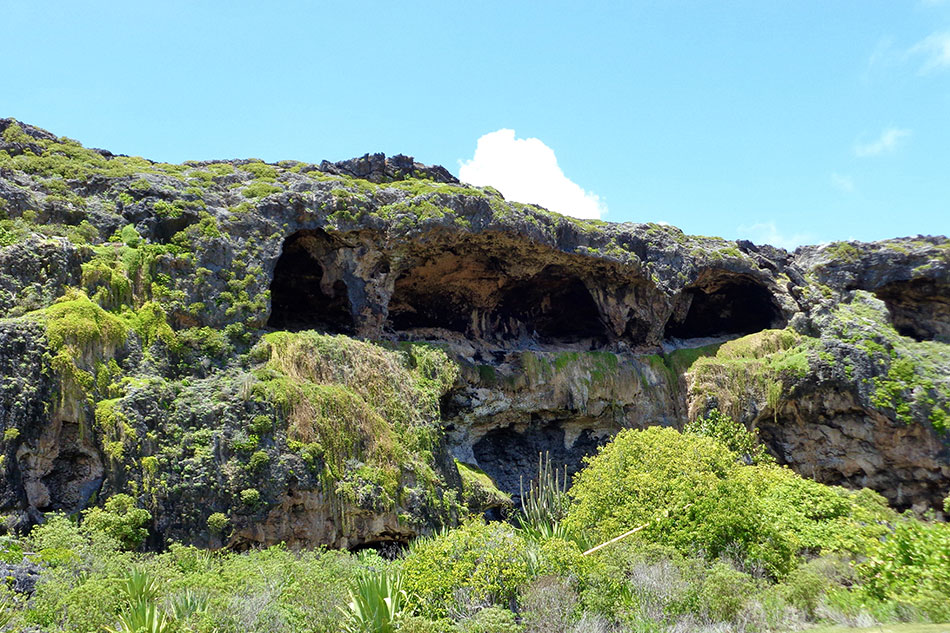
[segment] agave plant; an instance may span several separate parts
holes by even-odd
[[[156,599],[158,592],[158,581],[143,570],[136,568],[129,572],[121,585],[127,600],[127,610],[119,616],[118,624],[116,628],[105,627],[109,633],[171,633],[173,629],[173,622],[156,604]]]
[[[135,568],[128,575],[123,582],[122,588],[130,605],[154,601],[158,593],[158,583],[156,579],[150,576],[143,570]]]
[[[175,620],[181,622],[186,620],[196,613],[200,613],[207,610],[208,602],[208,597],[206,594],[197,592],[190,589],[186,589],[173,597],[170,601],[171,610],[174,614]]]
[[[364,574],[357,578],[355,588],[350,590],[350,601],[346,609],[340,609],[345,616],[344,629],[347,633],[394,633],[397,622],[405,615],[407,596],[402,587],[402,577],[398,574],[381,573],[383,574]]]
[[[128,611],[120,615],[117,628],[105,627],[109,633],[171,633],[173,629],[173,624],[164,613],[159,610],[154,602],[147,600],[143,600],[131,605]]]

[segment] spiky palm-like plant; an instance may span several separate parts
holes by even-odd
[[[382,574],[365,574],[357,578],[355,588],[350,591],[350,601],[347,608],[340,611],[345,615],[344,630],[348,633],[393,633],[396,624],[404,615],[408,596],[402,587],[402,577],[398,574],[380,573]]]
[[[105,627],[109,633],[171,633],[173,625],[164,613],[158,609],[154,602],[146,599],[135,604],[130,604],[129,610],[119,616],[119,622],[116,628]]]

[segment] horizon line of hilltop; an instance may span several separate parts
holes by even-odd
[[[412,155],[398,154],[389,157],[383,152],[366,153],[361,156],[339,161],[323,160],[317,163],[287,159],[269,162],[253,157],[243,158],[186,160],[180,163],[168,163],[134,155],[116,153],[100,148],[85,148],[80,142],[65,136],[58,137],[46,129],[23,122],[11,117],[0,118],[0,132],[16,125],[25,134],[35,139],[54,140],[63,145],[72,145],[96,154],[106,159],[120,158],[142,161],[154,166],[205,167],[217,164],[226,164],[238,166],[260,164],[280,170],[285,169],[306,172],[317,171],[325,174],[365,180],[377,184],[403,180],[418,179],[488,191],[505,201],[505,195],[492,186],[478,187],[461,181],[443,165],[427,165],[415,161]],[[550,210],[536,203],[520,203],[575,222],[619,226],[663,226],[689,237],[706,237],[746,245],[765,246],[793,254],[803,250],[845,244],[858,248],[884,242],[926,240],[933,238],[947,238],[941,234],[923,234],[899,236],[870,241],[854,240],[834,240],[801,245],[791,250],[764,242],[760,243],[745,239],[730,240],[719,236],[705,236],[697,234],[687,234],[675,225],[663,222],[642,222],[583,219]]]

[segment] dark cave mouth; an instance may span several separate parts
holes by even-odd
[[[921,341],[937,341],[950,343],[950,285],[928,280],[919,279],[915,280],[892,282],[875,291],[875,296],[884,302],[888,312],[890,321],[899,334]]]
[[[712,286],[687,288],[684,292],[689,298],[690,305],[686,315],[680,320],[671,318],[664,330],[664,338],[689,339],[698,338],[747,335],[784,324],[784,320],[771,292],[759,283],[746,279],[734,279]]]
[[[404,272],[396,282],[389,307],[389,325],[396,334],[426,329],[443,329],[471,338],[504,341],[529,341],[544,345],[561,345],[587,342],[595,346],[607,344],[609,334],[592,295],[580,277],[559,266],[552,265],[529,277],[511,280],[491,258],[448,253]]]
[[[548,266],[531,278],[510,284],[504,291],[492,318],[501,332],[507,336],[527,336],[541,344],[560,345],[589,341],[596,346],[606,345],[610,336],[589,290],[581,279],[559,266]]]
[[[338,247],[326,232],[318,230],[303,230],[293,234],[285,240],[281,254],[276,264],[271,285],[271,313],[267,325],[271,328],[294,331],[312,329],[333,333],[352,334],[355,330],[351,307],[346,285],[342,280],[338,279],[328,283],[327,272],[330,257]]]
[[[585,429],[575,438],[570,447],[565,447],[565,429],[558,423],[534,425],[520,431],[510,427],[494,429],[488,432],[473,445],[473,452],[480,468],[488,475],[499,489],[512,495],[517,503],[522,486],[527,488],[532,480],[537,477],[540,455],[546,454],[554,467],[567,470],[568,481],[584,466],[583,459],[593,454],[607,441],[607,437],[599,437],[590,429]]]

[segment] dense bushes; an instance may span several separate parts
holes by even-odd
[[[54,513],[24,541],[0,540],[0,559],[17,565],[25,553],[40,574],[34,590],[6,590],[0,610],[12,630],[75,631],[83,633],[130,630],[146,617],[160,630],[189,633],[372,631],[378,633],[566,633],[699,630],[738,631],[790,630],[817,621],[851,624],[881,620],[947,620],[950,616],[950,533],[948,525],[895,514],[875,492],[848,491],[815,483],[774,465],[746,465],[741,455],[709,437],[656,428],[621,433],[578,473],[567,506],[542,521],[511,523],[471,518],[458,527],[416,540],[400,558],[388,562],[371,551],[355,554],[321,551],[293,553],[279,547],[245,553],[209,552],[174,544],[160,555],[128,552],[139,540],[145,515],[121,494],[108,500],[103,508],[87,512],[81,525]],[[560,499],[561,491],[549,468],[542,467],[533,498]],[[587,554],[580,542],[599,543],[641,524],[647,528]],[[555,529],[537,529],[537,523],[551,522]]]
[[[578,533],[585,532],[598,541],[605,541],[643,524],[640,538],[674,547],[684,553],[702,553],[710,559],[728,553],[751,565],[762,564],[773,574],[779,575],[787,571],[791,563],[792,548],[764,515],[759,501],[753,493],[752,478],[746,476],[734,453],[713,439],[683,434],[671,429],[654,427],[645,431],[623,431],[578,474],[571,492],[574,504],[566,520],[567,529]]]
[[[488,603],[512,605],[520,586],[527,581],[529,574],[526,542],[514,528],[504,523],[485,523],[479,520],[470,520],[458,528],[432,538],[416,541],[404,561],[406,587],[421,612],[429,616],[444,616],[453,605]]]

